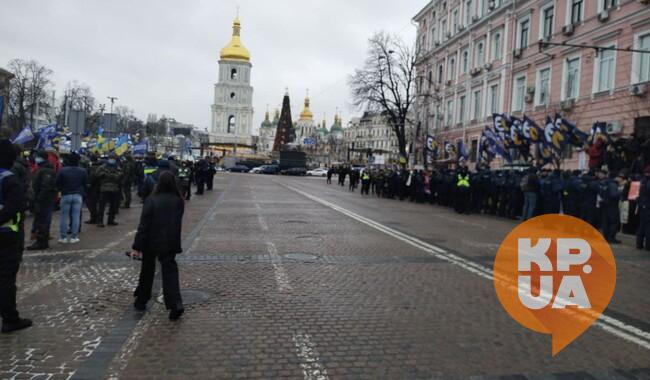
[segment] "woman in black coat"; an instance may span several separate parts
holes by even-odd
[[[132,257],[142,257],[142,264],[137,288],[134,294],[136,298],[134,305],[137,310],[145,311],[147,302],[151,299],[152,288],[155,272],[155,261],[157,257],[160,262],[162,270],[163,291],[166,308],[170,311],[169,320],[178,320],[184,311],[180,291],[178,267],[174,256],[182,252],[181,243],[181,232],[184,203],[176,184],[175,178],[171,172],[165,171],[160,175],[156,186],[152,195],[147,198],[142,211],[141,218],[132,248]]]

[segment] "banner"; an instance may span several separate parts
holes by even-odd
[[[31,126],[27,125],[10,141],[14,144],[24,144],[28,142],[33,140],[35,137],[31,130]]]

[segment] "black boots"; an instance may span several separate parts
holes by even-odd
[[[182,308],[180,309],[172,309],[169,314],[169,319],[173,321],[180,319],[180,318],[184,312],[184,309]]]
[[[9,322],[3,321],[1,332],[2,330],[2,333],[9,333],[15,331],[21,330],[29,327],[32,326],[32,321],[29,319],[24,319],[20,318],[12,322]]]

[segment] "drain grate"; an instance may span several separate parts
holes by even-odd
[[[189,289],[182,289],[181,294],[182,300],[184,305],[187,305],[199,303],[207,301],[209,297],[208,293],[202,291]],[[164,298],[161,293],[156,299],[159,304],[164,304]]]

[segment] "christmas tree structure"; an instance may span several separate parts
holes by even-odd
[[[274,152],[278,152],[284,149],[285,145],[292,142],[291,136],[292,132],[293,126],[291,115],[290,101],[288,91],[284,97],[279,121],[277,127],[273,149]]]

